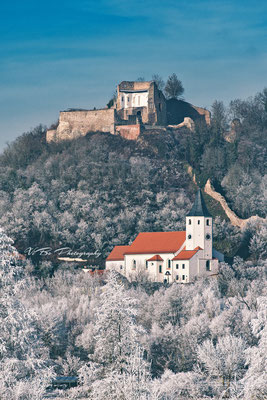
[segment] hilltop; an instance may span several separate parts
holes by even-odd
[[[215,102],[210,126],[197,123],[194,132],[187,129],[161,131],[156,129],[143,134],[135,141],[129,141],[119,136],[99,132],[91,133],[72,141],[47,144],[45,138],[46,127],[37,127],[32,131],[24,134],[6,148],[0,158],[1,189],[1,225],[14,240],[21,253],[28,247],[57,247],[67,246],[89,252],[99,251],[101,255],[96,261],[102,266],[107,253],[117,244],[129,243],[139,231],[152,231],[184,229],[184,217],[191,204],[196,186],[188,172],[191,165],[197,184],[202,188],[209,178],[214,187],[225,196],[231,209],[242,219],[255,215],[266,218],[266,112],[263,101],[264,92],[246,101],[236,100],[227,112],[220,102]],[[214,233],[216,247],[230,257],[239,254],[247,258],[263,257],[266,251],[265,224],[251,223],[242,231],[231,225],[218,202],[206,195],[206,201],[215,219]],[[234,113],[240,120],[240,128],[233,141],[227,141],[224,134],[229,130],[228,117]]]

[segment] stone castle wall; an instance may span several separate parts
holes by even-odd
[[[210,125],[211,121],[211,115],[210,111],[207,110],[207,109],[195,106],[191,104],[191,105],[199,114],[200,115],[204,117],[205,119],[206,124],[209,125]]]
[[[126,139],[131,140],[138,140],[136,139],[140,136],[141,130],[141,126],[140,124],[137,124],[133,125],[120,125],[116,126],[116,133]]]
[[[85,136],[90,131],[94,132],[98,131],[103,132],[109,132],[114,135],[115,129],[116,117],[114,109],[101,109],[99,110],[73,111],[66,111],[60,112],[59,124],[56,130],[48,130],[46,138],[47,142],[56,141],[67,140],[71,140],[81,136]]]

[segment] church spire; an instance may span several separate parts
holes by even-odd
[[[195,199],[194,205],[193,206],[191,210],[187,215],[188,216],[198,216],[211,217],[211,215],[209,212],[207,208],[202,194],[201,189],[198,189]]]

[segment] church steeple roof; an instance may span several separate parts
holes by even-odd
[[[205,203],[201,190],[202,189],[198,189],[195,199],[194,205],[193,206],[189,213],[188,212],[187,216],[198,216],[211,217],[211,215],[208,210]]]

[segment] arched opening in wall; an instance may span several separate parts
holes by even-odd
[[[210,271],[211,270],[210,267],[210,260],[207,260],[206,263],[206,271]]]
[[[206,221],[206,225],[209,226],[210,224],[210,220],[208,218]]]
[[[191,225],[191,219],[189,219],[189,225]]]
[[[138,124],[142,123],[142,116],[141,111],[137,111],[136,116],[137,123],[140,123]]]

